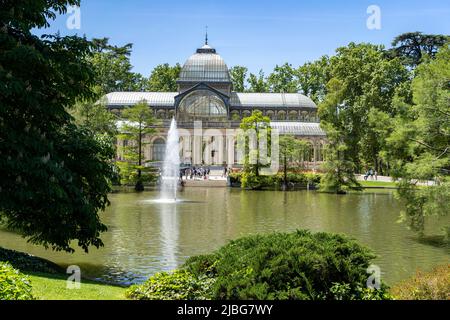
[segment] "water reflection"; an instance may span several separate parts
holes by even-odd
[[[163,204],[158,207],[161,224],[160,230],[161,251],[160,252],[163,262],[164,260],[164,268],[170,270],[174,269],[178,267],[178,251],[179,229],[177,214],[177,204]]]
[[[332,195],[303,191],[296,192],[244,191],[222,188],[185,188],[182,197],[185,201],[176,205],[151,203],[147,200],[158,198],[158,192],[130,193],[119,193],[110,195],[111,205],[100,217],[110,230],[101,236],[106,246],[100,249],[91,249],[89,254],[78,251],[74,254],[47,251],[40,247],[28,244],[16,234],[0,231],[0,246],[27,252],[47,258],[62,265],[76,264],[81,266],[85,275],[127,284],[144,281],[149,275],[178,267],[190,256],[209,253],[231,240],[249,234],[306,229],[347,234],[373,250],[379,256],[374,262],[380,266],[384,278],[389,284],[412,275],[418,269],[428,269],[437,264],[449,263],[449,247],[436,247],[425,241],[417,241],[416,235],[397,222],[401,207],[391,194]],[[441,226],[450,224],[447,216],[435,221],[427,221],[427,234],[439,234]]]

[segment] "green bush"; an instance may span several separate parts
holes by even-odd
[[[361,246],[355,241],[340,235],[321,233],[312,234],[308,231],[298,231],[290,234],[282,233],[250,236],[233,241],[212,254],[190,258],[183,267],[196,276],[214,278],[211,295],[212,299],[362,299],[389,298],[385,293],[387,288],[383,285],[380,292],[370,292],[365,289],[368,275],[366,271],[374,255],[367,249]]]
[[[141,285],[132,285],[126,292],[126,296],[129,298],[139,300],[202,300],[209,299],[209,295],[214,279],[204,276],[197,277],[185,270],[177,270],[172,273],[165,273],[167,272],[158,273],[149,278],[146,282]]]
[[[230,181],[232,184],[241,183],[241,187],[247,189],[261,189],[265,188],[272,189],[280,189],[284,181],[284,173],[280,172],[275,175],[268,175],[270,176],[262,175],[257,176],[252,172],[239,172],[235,173],[230,173]],[[299,186],[306,187],[308,183],[317,185],[320,183],[322,175],[314,173],[288,172],[287,175],[287,182]]]
[[[241,176],[241,187],[245,189],[261,189],[265,187],[266,188],[272,188],[276,187],[276,181],[275,176],[269,176],[261,175],[257,176],[253,173],[249,172],[244,172]]]
[[[241,183],[241,180],[242,172],[230,172],[229,175],[230,182],[233,184],[240,183]]]
[[[132,163],[125,161],[117,161],[116,164],[119,170],[118,174],[120,178],[120,184],[127,186],[134,186],[138,181],[138,169],[141,169],[141,181],[143,185],[155,185],[158,179],[158,175],[155,168],[152,167],[138,166]]]
[[[346,283],[334,283],[330,289],[330,291],[332,294],[332,299],[335,300],[391,300],[392,296],[388,292],[388,288],[385,284],[381,284],[381,291],[374,288],[365,288],[361,286],[357,286],[356,292],[352,292],[352,289],[350,285]]]
[[[64,272],[63,268],[47,260],[37,257],[30,255],[30,254],[8,249],[2,248],[0,246],[0,262],[2,261],[7,262],[13,266],[13,267],[22,271],[37,272],[51,273],[53,274],[57,273]]]
[[[450,265],[437,266],[430,272],[422,272],[418,271],[416,275],[412,278],[402,282],[392,288],[391,293],[395,299],[406,300],[450,300]]]
[[[12,267],[9,263],[0,262],[0,300],[33,300],[32,289],[29,278],[21,273],[17,270]]]
[[[322,179],[323,175],[323,174],[314,173],[308,172],[310,173],[306,173],[305,176],[308,183],[312,184],[319,185]]]

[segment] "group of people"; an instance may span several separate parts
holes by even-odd
[[[205,167],[194,167],[190,168],[187,168],[180,170],[180,180],[184,180],[183,179],[184,176],[186,180],[189,179],[205,179],[205,180],[209,178],[210,170],[209,168]]]
[[[378,174],[376,170],[374,170],[371,168],[365,173],[364,178],[364,179],[366,182],[369,176],[370,176],[373,181],[374,177],[376,181],[377,179]]]

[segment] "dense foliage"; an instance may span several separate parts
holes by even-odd
[[[313,234],[308,231],[298,231],[290,234],[278,233],[251,236],[232,241],[212,254],[190,257],[181,269],[170,273],[159,273],[151,277],[143,284],[130,287],[127,292],[127,296],[134,299],[191,299],[195,300],[208,299],[256,299],[260,300],[269,299],[343,300],[382,299],[391,299],[384,284],[378,289],[366,288],[369,275],[366,271],[374,257],[370,251],[344,236],[324,233]]]
[[[54,274],[63,271],[61,267],[49,261],[26,253],[20,252],[13,250],[5,249],[0,247],[0,262],[6,262],[10,263],[13,267],[22,271],[35,272],[41,272]]]
[[[160,92],[177,92],[178,88],[176,81],[179,77],[181,70],[181,66],[177,63],[176,65],[172,66],[166,63],[167,64],[162,64],[155,67],[152,71],[149,78],[147,87],[147,91]]]
[[[245,189],[251,189],[255,190],[260,189],[282,189],[285,182],[288,188],[305,188],[309,185],[315,187],[319,185],[323,176],[322,174],[314,173],[291,172],[283,173],[285,172],[280,172],[275,175],[261,175],[257,176],[251,172],[234,172],[229,174],[230,181],[232,185],[239,185]]]
[[[306,63],[296,68],[287,62],[280,66],[276,65],[273,71],[267,77],[261,69],[258,74],[248,73],[248,68],[241,66],[235,66],[230,69],[230,73],[234,91],[241,92],[277,92],[294,93],[299,92],[309,97],[317,103],[324,99],[326,92],[326,85],[330,78],[329,67],[329,56],[323,56],[315,61]]]
[[[75,240],[86,252],[91,245],[101,247],[100,233],[107,228],[101,223],[97,213],[108,205],[107,195],[110,190],[110,180],[113,176],[113,167],[110,160],[114,157],[114,149],[101,138],[93,137],[90,130],[76,126],[67,110],[77,101],[92,98],[95,79],[95,73],[88,59],[92,50],[92,43],[83,38],[72,36],[63,37],[47,35],[39,38],[31,34],[31,29],[48,26],[48,19],[54,19],[57,13],[65,13],[68,5],[78,5],[80,1],[42,0],[23,0],[19,1],[3,1],[0,11],[0,200],[0,215],[9,227],[20,232],[32,242],[59,250],[73,251],[70,241]]]
[[[233,90],[237,92],[242,92],[246,91],[246,81],[248,69],[245,67],[239,66],[235,66],[231,68],[230,69],[230,75],[233,87]]]
[[[398,86],[406,80],[408,76],[407,70],[398,59],[385,59],[384,47],[367,44],[356,44],[352,43],[345,47],[338,48],[336,56],[330,57],[331,79],[328,83],[328,92],[324,101],[319,106],[319,114],[322,126],[326,132],[335,131],[341,143],[337,144],[331,143],[329,148],[336,147],[341,154],[338,159],[353,162],[356,172],[361,171],[365,165],[371,164],[377,172],[382,172],[381,160],[379,154],[381,148],[376,129],[378,122],[376,115],[383,112],[390,116],[395,115],[395,110],[392,105],[392,99]],[[345,145],[345,151],[340,147]]]
[[[109,38],[94,39],[92,40],[93,48],[93,53],[88,58],[88,60],[91,64],[97,77],[96,85],[100,87],[101,94],[105,94],[116,91],[145,91],[147,88],[147,80],[141,74],[132,72],[133,65],[132,67],[130,60],[131,51],[133,46],[130,42],[121,47],[109,44]]]
[[[210,299],[210,293],[211,287],[214,282],[212,278],[205,276],[198,278],[191,273],[185,270],[177,270],[171,273],[158,273],[149,278],[146,282],[141,285],[132,285],[126,292],[126,296],[129,298],[139,300],[203,300]]]
[[[212,299],[361,299],[368,294],[365,289],[368,276],[366,270],[374,256],[370,251],[344,236],[324,233],[313,234],[308,231],[298,231],[290,234],[279,233],[251,236],[232,241],[214,253],[209,255],[193,257],[186,261],[184,268],[198,277],[207,276],[215,279],[212,289]],[[372,298],[380,298],[385,297],[385,286],[379,290],[372,292]],[[342,285],[347,289],[342,291]]]
[[[143,185],[146,178],[152,180],[153,177],[144,165],[144,146],[148,144],[143,138],[156,132],[154,127],[156,121],[151,110],[145,100],[135,105],[122,111],[123,124],[120,129],[121,133],[117,137],[123,145],[118,148],[122,155],[123,161],[117,161],[120,171],[121,179],[123,183],[134,182],[136,191],[141,191],[144,189]],[[146,174],[144,179],[143,176],[144,170]]]
[[[238,137],[237,143],[239,150],[244,151],[243,158],[244,170],[247,172],[252,172],[255,176],[259,176],[261,168],[269,166],[270,162],[270,152],[271,148],[270,141],[271,137],[270,118],[263,115],[261,111],[255,109],[250,116],[243,118],[240,124],[241,133]],[[266,147],[265,151],[263,147],[263,143]]]
[[[403,217],[415,231],[423,232],[425,216],[446,216],[450,211],[450,88],[449,84],[450,74],[450,48],[448,44],[439,50],[434,59],[425,59],[415,70],[416,75],[411,84],[412,102],[398,97],[395,103],[400,108],[406,110],[386,123],[390,132],[386,139],[386,146],[382,153],[385,159],[391,163],[391,173],[395,178],[400,179],[399,188],[399,196],[405,203],[405,209]],[[423,188],[418,182],[432,181],[434,185]],[[447,234],[449,234],[449,228],[447,224]]]
[[[434,58],[440,47],[450,40],[450,36],[430,34],[424,34],[420,32],[409,32],[397,36],[392,42],[392,48],[389,53],[400,58],[404,64],[410,67],[415,67],[423,62],[423,58],[427,56]]]
[[[309,150],[309,145],[307,141],[295,138],[295,136],[291,135],[284,135],[279,138],[279,162],[282,166],[283,170],[283,187],[286,188],[289,181],[288,178],[288,170],[291,165],[293,165],[297,168],[301,167],[300,164],[304,157],[305,151]]]
[[[33,300],[32,289],[30,279],[15,269],[9,264],[4,262],[0,262],[0,300]]]
[[[95,135],[107,135],[110,137],[114,137],[117,133],[117,127],[116,125],[117,117],[107,109],[105,98],[100,98],[100,91],[98,91],[98,87],[96,87],[96,92],[98,93],[94,99],[81,101],[77,101],[73,107],[68,109],[69,113],[73,116],[76,124],[89,130]]]
[[[328,69],[330,79],[327,84],[325,100],[319,104],[319,115],[321,119],[321,126],[327,133],[326,161],[322,169],[326,173],[320,186],[323,191],[343,193],[350,189],[359,190],[360,186],[354,174],[372,169],[381,175],[389,175],[400,181],[398,194],[405,204],[405,210],[402,216],[415,231],[423,232],[426,216],[446,215],[450,210],[450,189],[449,185],[450,161],[449,116],[450,112],[449,95],[450,50],[447,36],[416,33],[407,33],[399,36],[394,40],[392,49],[386,50],[382,47],[368,44],[353,44],[337,49],[337,54],[329,59]],[[423,183],[433,182],[432,186],[424,188]]]
[[[390,291],[395,299],[408,300],[450,300],[450,265],[445,265],[436,267],[430,272],[420,272],[419,270],[415,276],[396,285]]]

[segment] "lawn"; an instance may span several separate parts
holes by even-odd
[[[125,295],[124,295],[126,288],[104,284],[83,279],[81,281],[81,285],[80,289],[66,289],[66,283],[67,277],[64,275],[60,275],[41,273],[27,273],[30,277],[33,290],[33,295],[40,300],[121,300],[125,299]]]
[[[365,188],[377,188],[375,187],[382,188],[396,188],[397,186],[395,182],[377,181],[371,180],[373,181],[368,181],[360,180],[359,183]]]

